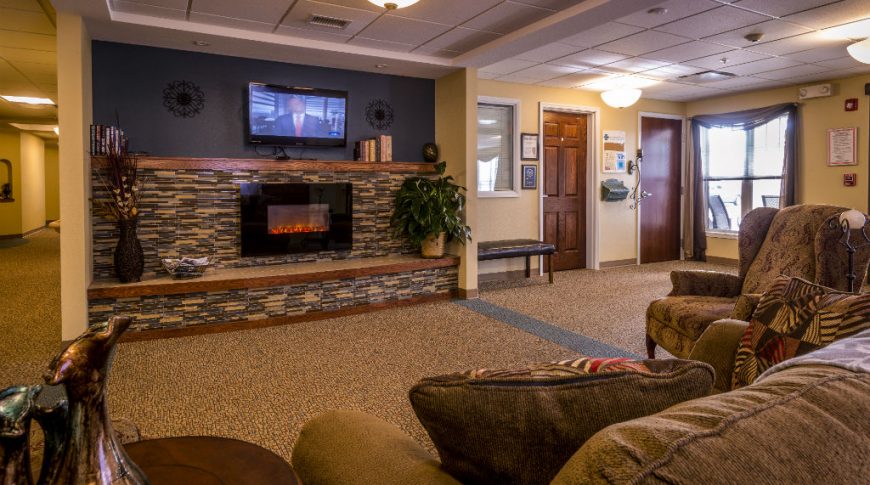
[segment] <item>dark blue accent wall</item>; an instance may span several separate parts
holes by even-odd
[[[144,151],[156,156],[256,158],[255,146],[246,143],[244,126],[248,82],[254,81],[281,85],[304,86],[341,90],[349,92],[348,116],[348,146],[340,148],[290,148],[287,153],[294,158],[316,158],[322,160],[353,160],[353,142],[381,134],[393,135],[395,161],[421,161],[423,143],[434,141],[435,125],[435,83],[431,80],[309,66],[98,41],[92,44],[93,68],[93,103],[95,123],[115,124],[116,113],[130,140],[131,150]],[[205,108],[194,118],[177,118],[163,106],[162,91],[167,84],[177,80],[191,81],[201,88],[205,96]],[[385,99],[394,108],[395,122],[388,131],[380,132],[369,126],[365,119],[365,107],[372,99]],[[260,147],[262,154],[270,150]]]

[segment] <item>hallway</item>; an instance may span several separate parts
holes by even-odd
[[[58,350],[60,345],[61,325],[60,321],[59,234],[52,229],[46,229],[23,239],[0,240],[0,389],[15,384],[32,384],[43,383],[42,373]]]

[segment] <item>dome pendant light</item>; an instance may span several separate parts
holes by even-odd
[[[418,2],[420,0],[369,0],[371,3],[388,10],[393,10],[410,6]]]
[[[616,108],[623,108],[631,106],[638,101],[642,93],[641,89],[629,88],[619,88],[602,92],[601,95],[602,100],[609,106]]]
[[[847,51],[854,59],[858,61],[866,64],[870,64],[870,38],[869,38],[862,41],[852,44],[847,47]]]

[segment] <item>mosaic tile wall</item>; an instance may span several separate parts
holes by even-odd
[[[90,324],[100,322],[115,314],[135,317],[130,330],[136,331],[155,328],[171,328],[243,320],[256,320],[274,317],[298,315],[310,312],[331,311],[364,304],[407,299],[419,296],[448,293],[457,287],[458,270],[455,266],[388,275],[363,277],[278,287],[195,293],[174,295],[95,300],[90,301]]]
[[[324,259],[346,259],[416,253],[416,249],[392,237],[389,222],[394,206],[394,194],[409,174],[361,172],[333,173],[273,171],[162,170],[143,169],[141,175],[145,180],[138,233],[145,255],[145,277],[161,273],[160,259],[180,256],[197,257],[210,256],[217,268],[265,265]],[[240,221],[238,184],[244,182],[275,183],[353,183],[354,224],[353,249],[349,251],[335,251],[243,259],[240,255]],[[110,279],[114,277],[113,253],[118,237],[117,224],[95,216],[93,220],[94,279]],[[93,182],[95,196],[100,196],[103,189],[99,177],[95,174]]]

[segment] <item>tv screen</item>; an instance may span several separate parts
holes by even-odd
[[[346,117],[347,93],[340,91],[289,87],[256,83],[250,83],[249,88],[248,138],[250,143],[273,145],[334,146],[346,146]]]

